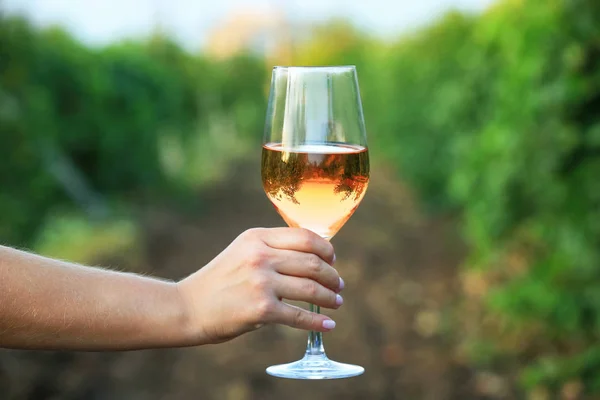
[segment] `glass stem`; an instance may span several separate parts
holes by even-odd
[[[313,356],[325,356],[325,354],[322,337],[322,333],[320,332],[310,331],[308,337],[307,347],[306,352],[306,357]],[[320,313],[320,307],[309,303],[309,309],[311,312]]]

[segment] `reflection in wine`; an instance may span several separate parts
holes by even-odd
[[[355,211],[363,197],[369,181],[369,162],[367,148],[360,146],[330,143],[315,145],[310,144],[292,147],[287,147],[279,143],[270,143],[263,146],[262,161],[262,183],[268,197],[289,226],[307,228],[328,239],[334,236]]]

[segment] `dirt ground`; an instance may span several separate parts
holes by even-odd
[[[457,269],[464,252],[452,221],[426,220],[417,210],[411,197],[390,171],[375,165],[366,198],[353,217],[333,240],[338,260],[336,265],[346,282],[344,307],[332,313],[339,326],[324,337],[327,353],[334,360],[362,365],[367,370],[363,376],[350,379],[327,381],[298,381],[273,378],[264,373],[266,366],[298,359],[304,352],[305,333],[285,327],[268,327],[225,344],[196,348],[116,353],[75,353],[0,351],[0,399],[129,399],[201,399],[205,400],[298,399],[481,399],[478,375],[463,364],[447,331],[447,311],[458,297]],[[236,167],[228,179],[206,191],[197,200],[203,212],[193,217],[172,211],[149,211],[145,220],[145,260],[136,270],[171,278],[183,277],[209,261],[243,230],[257,226],[282,226],[282,222],[262,192],[257,165],[253,163]]]

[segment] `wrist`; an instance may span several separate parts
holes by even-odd
[[[150,321],[147,321],[148,326],[144,329],[151,333],[151,337],[146,338],[149,342],[147,347],[182,347],[191,346],[199,344],[195,338],[192,313],[188,303],[185,298],[178,283],[172,282],[160,281],[160,290],[155,291],[154,307],[148,309]],[[151,329],[147,329],[149,326],[155,327]]]
[[[182,343],[181,346],[195,346],[209,343],[199,322],[199,319],[194,304],[194,300],[192,295],[193,291],[191,289],[187,280],[183,280],[172,284],[173,288],[177,295],[179,306],[179,326],[178,330],[180,333]]]

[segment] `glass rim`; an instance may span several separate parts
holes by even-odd
[[[319,66],[301,65],[299,66],[274,66],[272,70],[282,70],[297,69],[308,70],[312,69],[325,70],[339,71],[350,70],[357,70],[355,65],[329,65]]]

